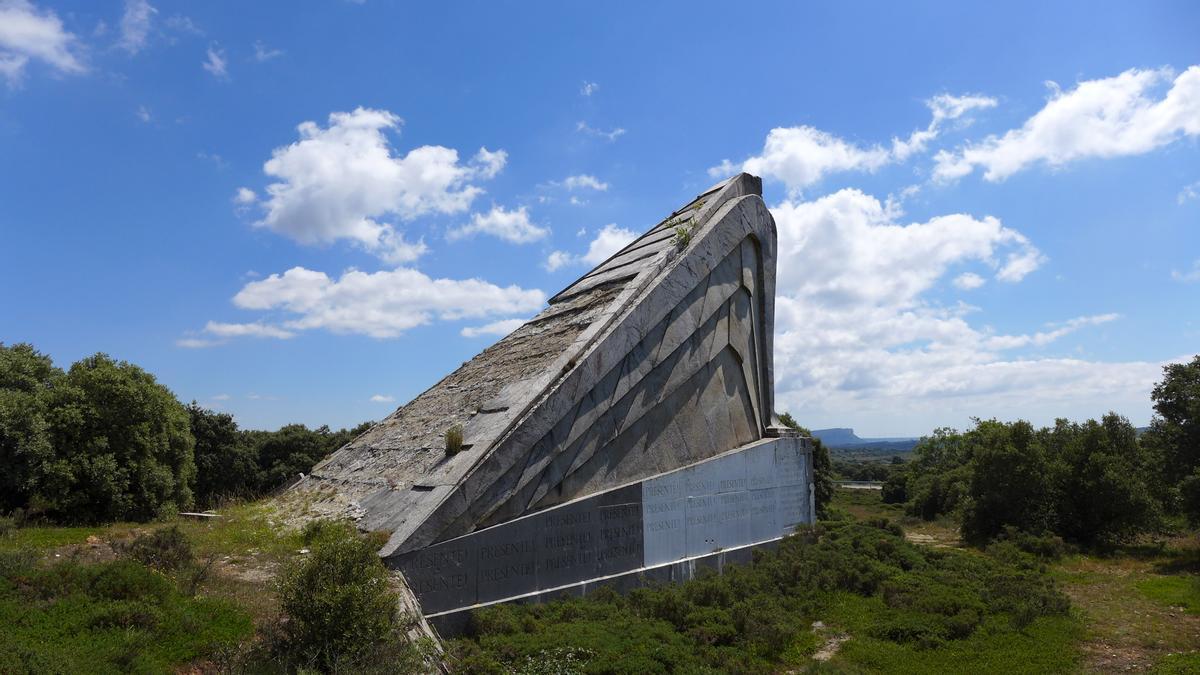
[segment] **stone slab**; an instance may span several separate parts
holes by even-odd
[[[422,549],[386,558],[387,565],[402,571],[427,617],[453,613],[475,606],[530,597],[550,598],[566,589],[653,568],[706,557],[786,536],[798,523],[811,522],[811,448],[800,438],[775,438],[762,440],[689,466],[549,508]],[[681,571],[658,571],[676,580]]]

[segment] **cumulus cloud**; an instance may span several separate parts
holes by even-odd
[[[580,94],[585,97],[591,97],[599,88],[598,83],[585,81],[581,86],[580,90]]]
[[[474,181],[494,177],[506,163],[507,153],[481,148],[469,162],[460,162],[457,150],[440,146],[420,146],[403,155],[395,154],[386,133],[398,130],[403,120],[389,111],[358,108],[351,112],[332,112],[325,128],[309,120],[297,126],[301,140],[276,150],[264,166],[264,172],[276,181],[266,187],[265,216],[255,224],[311,246],[345,239],[396,265],[413,260],[426,250],[423,242],[409,243],[388,219],[406,221],[428,214],[452,214],[464,212],[483,191]]]
[[[502,337],[507,335],[526,323],[526,319],[513,318],[500,320],[479,326],[465,327],[461,329],[460,333],[463,337],[472,338],[483,336],[498,336]]]
[[[257,194],[252,190],[246,187],[240,187],[236,190],[232,200],[235,204],[245,206],[251,205],[257,201]]]
[[[571,264],[575,261],[575,256],[566,251],[558,250],[550,252],[542,266],[549,272],[554,272],[561,268]]]
[[[248,283],[232,298],[235,306],[250,310],[270,310],[288,315],[280,327],[287,331],[323,329],[338,333],[362,334],[377,338],[394,338],[412,328],[428,324],[436,320],[447,321],[527,313],[539,309],[547,299],[543,291],[515,286],[501,287],[479,279],[434,279],[417,270],[405,268],[369,273],[350,269],[334,280],[322,272],[295,267],[281,274],[272,274],[264,279]]]
[[[933,116],[925,129],[915,131],[906,139],[894,138],[890,148],[879,145],[863,146],[810,126],[780,127],[769,131],[762,152],[738,164],[725,160],[708,170],[710,175],[717,178],[730,175],[740,170],[784,183],[793,194],[830,174],[850,171],[873,172],[890,163],[904,161],[915,154],[924,152],[931,141],[938,137],[947,121],[959,119],[971,111],[996,106],[996,99],[979,95],[954,96],[949,94],[942,94],[925,101]]]
[[[535,225],[530,219],[527,208],[523,206],[511,211],[499,206],[494,206],[489,212],[473,214],[470,223],[451,230],[447,234],[448,239],[456,240],[483,233],[513,243],[529,243],[543,238],[550,234],[550,229]]]
[[[379,403],[391,403],[395,401],[395,399],[393,396],[380,394],[375,394],[370,397],[370,402]]]
[[[1200,66],[1192,66],[1175,78],[1169,68],[1150,70],[1130,69],[1114,77],[1085,81],[1066,93],[1050,82],[1052,94],[1046,105],[1017,129],[1013,129],[1000,136],[990,136],[978,143],[968,144],[952,152],[941,150],[936,156],[935,178],[944,181],[958,179],[981,167],[987,181],[999,181],[1036,164],[1058,169],[1072,162],[1090,158],[1107,158],[1143,154],[1169,144],[1180,138],[1200,136]],[[1168,82],[1170,86],[1160,99],[1156,95]]]
[[[959,275],[953,281],[954,285],[960,289],[965,290],[972,290],[981,287],[987,282],[982,276],[972,272],[967,272]]]
[[[206,50],[206,58],[202,65],[203,69],[218,79],[228,79],[227,60],[224,50],[214,44]]]
[[[40,61],[63,73],[83,73],[86,69],[77,54],[78,40],[74,34],[66,30],[56,14],[49,10],[42,11],[26,0],[0,0],[0,75],[4,76],[11,86],[18,85],[30,60]]]
[[[779,260],[795,262],[779,266],[777,280],[775,361],[779,409],[796,412],[808,420],[851,425],[859,413],[879,425],[893,424],[898,433],[922,432],[957,413],[965,423],[970,415],[1028,414],[1030,401],[1046,402],[1047,415],[1066,414],[1109,396],[1109,401],[1085,413],[1093,416],[1129,400],[1130,392],[1147,392],[1158,373],[1158,363],[1098,363],[1081,359],[1025,355],[1021,349],[1046,348],[1070,334],[1116,320],[1114,313],[1080,317],[1031,333],[1006,334],[970,321],[977,309],[961,302],[943,305],[930,298],[942,279],[952,275],[959,288],[977,287],[988,276],[1001,283],[1016,283],[1045,260],[1026,236],[993,218],[954,213],[904,225],[880,200],[849,188],[810,202],[786,200],[772,208],[779,234]]]
[[[157,11],[147,0],[126,0],[124,10],[120,24],[121,35],[117,46],[131,54],[136,54],[144,48],[147,42],[153,18]]]
[[[637,234],[631,230],[619,227],[614,222],[604,226],[597,234],[589,244],[587,251],[579,255],[575,255],[565,251],[557,250],[552,252],[543,263],[543,267],[548,271],[553,272],[565,266],[579,264],[587,264],[593,267],[603,262],[637,238]]]
[[[582,257],[583,261],[594,266],[599,264],[636,239],[637,235],[634,231],[619,227],[614,222],[604,226],[590,244],[588,250]]]
[[[572,191],[583,189],[589,189],[599,191],[607,191],[609,187],[608,184],[591,175],[585,174],[568,176],[562,183],[567,189]]]

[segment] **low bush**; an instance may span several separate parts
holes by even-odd
[[[123,553],[133,559],[152,568],[165,571],[173,571],[189,566],[194,562],[191,544],[186,535],[175,525],[139,535],[122,547]]]
[[[280,655],[297,663],[310,663],[319,668],[329,670],[362,659],[393,639],[398,626],[397,607],[398,598],[389,585],[388,575],[371,543],[359,537],[346,525],[325,522],[309,524],[302,535],[313,547],[311,554],[290,564],[280,576],[278,587],[281,605],[287,617],[279,647]]]
[[[908,650],[935,651],[974,637],[986,623],[989,631],[1019,631],[1041,617],[1066,617],[1069,604],[1030,555],[1016,549],[1020,564],[976,552],[926,548],[907,542],[898,526],[882,520],[868,523],[840,522],[802,529],[770,552],[759,552],[750,565],[727,567],[722,575],[703,573],[687,583],[637,589],[624,597],[610,591],[599,590],[588,597],[530,606],[503,605],[474,611],[468,638],[455,642],[451,650],[460,672],[520,672],[528,663],[557,649],[571,654],[571,672],[600,673],[643,672],[769,672],[806,665],[817,644],[810,625],[837,612],[844,596],[863,598],[879,603],[862,634]]]
[[[95,564],[84,564],[71,560],[48,565],[40,562],[38,556],[29,552],[5,551],[0,552],[0,635],[0,673],[45,673],[172,672],[192,661],[213,656],[240,643],[253,632],[251,620],[243,611],[224,601],[192,598],[179,592],[168,577],[130,558]]]

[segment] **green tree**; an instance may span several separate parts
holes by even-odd
[[[195,440],[196,486],[195,490],[197,504],[203,508],[212,508],[222,497],[252,497],[259,489],[261,478],[255,448],[249,443],[230,414],[216,412],[203,408],[193,401],[188,407],[191,432]]]
[[[962,504],[968,492],[971,475],[970,461],[973,457],[975,436],[970,432],[962,434],[951,428],[938,428],[932,435],[922,438],[914,448],[914,454],[910,464],[905,489],[908,513],[931,521],[939,516],[956,512]],[[977,428],[980,420],[975,420]]]
[[[1008,424],[991,420],[977,422],[976,428],[969,434],[975,448],[970,465],[969,498],[964,506],[962,529],[964,538],[971,543],[982,544],[1003,532],[1006,526],[1012,526],[1024,531],[1037,534],[1049,531],[1055,523],[1055,494],[1050,462],[1036,432],[1028,422],[1020,421]]]
[[[97,353],[74,364],[49,392],[48,421],[55,459],[42,465],[38,497],[51,513],[72,521],[145,520],[176,509],[190,508],[193,502],[192,485],[194,481],[193,444],[187,412],[171,392],[138,366]]]
[[[1059,419],[1054,428],[1041,431],[1049,455],[1056,463],[1058,505],[1056,509],[1057,524],[1054,530],[1064,538],[1085,544],[1124,541],[1158,524],[1158,506],[1147,490],[1146,463],[1134,428],[1126,418],[1110,412],[1099,422],[1091,420],[1079,425]]]
[[[818,519],[825,519],[828,515],[827,508],[833,497],[835,486],[833,479],[833,467],[829,451],[823,444],[819,438],[813,437],[810,430],[802,426],[787,412],[780,414],[780,420],[787,426],[811,438],[813,443],[813,460],[814,496]]]
[[[1189,503],[1200,509],[1200,500],[1189,499],[1182,491],[1200,468],[1200,356],[1196,356],[1190,363],[1168,364],[1164,369],[1164,378],[1151,390],[1156,415],[1142,439],[1147,452],[1153,456],[1159,469],[1159,480],[1152,484],[1158,497],[1170,509],[1182,508],[1191,519],[1200,523],[1200,511],[1193,510]]]
[[[37,493],[39,476],[42,466],[54,457],[47,422],[47,400],[50,389],[63,375],[61,370],[54,367],[49,357],[36,351],[31,345],[22,343],[7,347],[0,343],[0,513],[26,507],[33,496]]]

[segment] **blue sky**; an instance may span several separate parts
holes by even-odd
[[[1200,341],[1200,7],[1193,3],[1069,3],[763,4],[394,3],[378,0],[293,3],[0,1],[0,342],[30,341],[63,366],[98,350],[142,365],[184,399],[232,412],[245,427],[272,428],[291,421],[339,426],[382,417],[492,342],[604,255],[731,171],[762,174],[780,234],[776,369],[779,405],[812,427],[853,426],[863,435],[918,435],[942,425],[964,427],[972,416],[1049,421],[1119,412],[1144,425],[1151,414],[1148,392],[1165,362],[1191,357]]]

